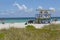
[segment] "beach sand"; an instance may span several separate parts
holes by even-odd
[[[36,26],[34,27],[37,28],[41,28],[45,26],[46,25],[50,25],[48,24],[29,24],[25,25],[25,21],[24,23],[10,23],[0,24],[0,29],[2,29],[6,28],[7,29],[12,27],[19,28],[25,28],[25,26],[30,25]],[[52,24],[60,24],[60,21],[55,21],[57,22],[52,22]]]

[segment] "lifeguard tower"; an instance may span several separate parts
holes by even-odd
[[[37,9],[38,12],[39,10],[39,14],[36,14],[36,18],[35,23],[40,23],[44,24],[52,22],[51,21],[51,13],[49,12],[54,12],[56,10],[52,9]]]

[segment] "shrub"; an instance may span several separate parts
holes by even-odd
[[[51,25],[46,25],[43,27],[42,28],[42,29],[46,29],[55,30],[60,30],[60,24],[49,24]]]
[[[27,25],[26,28],[29,29],[34,29],[36,28],[32,25]]]
[[[0,33],[0,38],[4,38],[5,34],[4,36],[4,33]]]

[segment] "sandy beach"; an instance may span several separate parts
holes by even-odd
[[[2,29],[6,28],[7,29],[12,27],[19,28],[25,28],[25,26],[30,25],[32,25],[36,27],[37,28],[41,28],[46,25],[50,25],[48,24],[29,24],[25,25],[25,21],[24,23],[10,23],[0,24],[0,29]],[[60,24],[60,21],[55,21],[57,22],[52,22],[52,24]]]

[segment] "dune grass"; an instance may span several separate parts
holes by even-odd
[[[0,40],[60,40],[60,30],[52,30],[48,29],[47,26],[45,26],[47,29],[41,28],[43,29],[37,29],[33,27],[35,26],[31,27],[31,25],[29,25],[25,28],[15,28],[5,29],[1,29],[0,32],[1,33],[0,36]],[[54,24],[51,25],[52,26],[49,25],[48,26],[48,27],[52,27],[51,26],[53,27],[52,25]],[[58,24],[56,27],[57,29]],[[54,25],[54,26],[55,26],[56,25]],[[60,26],[60,25],[59,24],[59,26]],[[30,27],[29,28],[29,26],[30,26]],[[33,29],[30,29],[31,28]],[[1,36],[1,34],[2,34],[2,35]]]
[[[46,25],[41,29],[45,29],[56,30],[60,30],[60,24],[49,24],[51,25]]]

